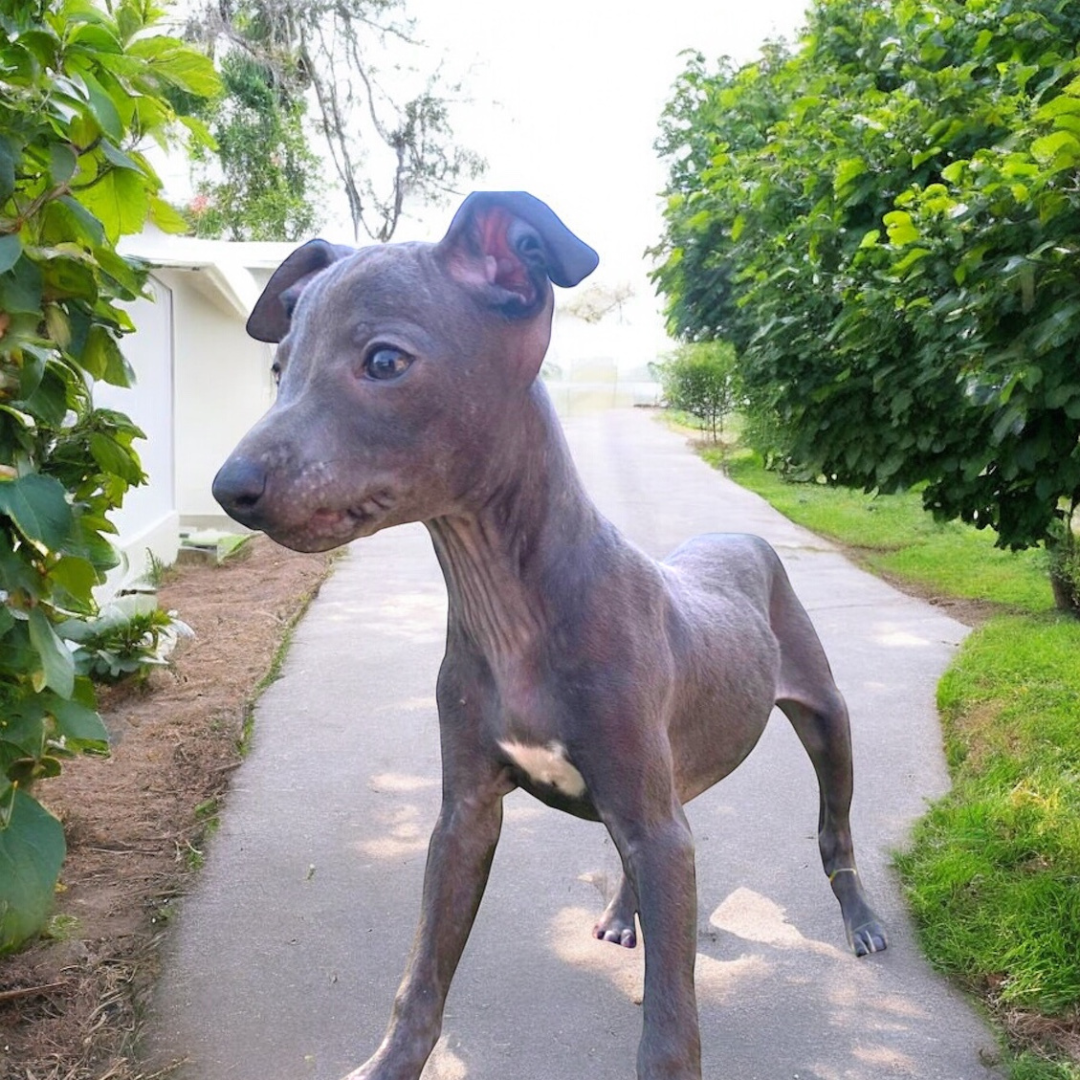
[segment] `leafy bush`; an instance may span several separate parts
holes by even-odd
[[[1044,546],[1051,552],[1056,601],[1080,615],[1080,596],[1065,570],[1075,551],[1071,521],[1080,504],[1080,280],[1077,239],[1080,234],[1080,6],[1072,0],[895,0],[816,0],[796,49],[769,45],[754,64],[708,68],[701,55],[691,57],[665,113],[659,147],[669,160],[667,227],[657,274],[674,332],[693,339],[722,338],[735,344],[747,397],[779,419],[780,453],[806,472],[867,490],[900,491],[921,483],[925,505],[937,515],[992,529],[1003,547]]]
[[[686,412],[697,419],[710,432],[714,442],[718,439],[725,417],[731,412],[735,402],[735,353],[733,347],[723,342],[713,341],[687,344],[678,348],[664,363],[655,366],[655,370],[660,380],[665,401],[669,407]]]
[[[167,87],[205,95],[217,85],[210,62],[176,39],[151,32],[162,13],[147,0],[119,0],[104,11],[87,0],[0,0],[0,521],[0,880],[0,952],[15,948],[45,922],[65,850],[61,825],[29,794],[33,782],[59,773],[61,758],[83,751],[106,752],[106,731],[95,709],[94,691],[65,638],[97,611],[93,591],[116,560],[108,515],[144,476],[132,442],[143,434],[126,416],[93,405],[95,380],[128,386],[132,377],[118,342],[133,326],[120,304],[141,295],[145,271],[116,253],[116,241],[151,221],[163,228],[183,228],[183,221],[160,196],[161,183],[140,147],[149,137],[165,145],[178,119],[164,97]]]
[[[109,603],[94,618],[69,620],[58,627],[58,632],[68,641],[74,644],[73,656],[76,672],[98,682],[113,683],[130,676],[144,677],[152,667],[164,666],[180,637],[192,636],[193,631],[172,612],[159,608],[155,595],[142,593],[123,595]]]

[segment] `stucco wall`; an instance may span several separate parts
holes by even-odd
[[[216,303],[195,287],[199,271],[157,270],[158,274],[173,290],[175,357],[175,384],[176,504],[183,524],[221,524],[224,518],[209,489],[214,475],[241,436],[272,403],[274,388],[270,371],[271,347],[253,340],[245,334],[243,318],[222,303]]]
[[[148,567],[148,552],[165,565],[173,562],[177,554],[179,517],[174,494],[174,363],[172,343],[173,295],[167,284],[153,276],[146,285],[154,300],[139,300],[128,307],[138,332],[123,338],[122,349],[136,376],[135,385],[125,389],[98,382],[94,389],[95,403],[100,407],[113,408],[130,416],[148,436],[134,443],[149,482],[128,491],[122,508],[110,516],[118,531],[118,543],[125,562],[110,574],[107,592],[143,575]]]

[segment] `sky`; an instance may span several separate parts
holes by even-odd
[[[441,67],[447,83],[463,82],[462,99],[452,104],[451,121],[457,140],[487,160],[486,174],[462,189],[526,190],[547,202],[575,233],[600,252],[600,267],[590,281],[610,288],[630,284],[634,294],[621,317],[642,328],[638,353],[652,357],[671,344],[663,336],[660,302],[646,276],[652,264],[644,252],[662,237],[661,192],[666,173],[653,148],[661,112],[685,60],[678,54],[688,49],[702,52],[710,62],[725,55],[742,64],[755,58],[764,40],[795,37],[809,0],[667,0],[636,6],[623,0],[543,0],[514,4],[493,0],[404,0],[406,13],[416,21],[415,35],[426,44],[411,60],[426,71]],[[451,203],[423,209],[401,222],[394,240],[441,238],[456,206]],[[319,234],[336,242],[355,243],[343,197],[332,208]],[[416,90],[416,79],[396,83],[390,57],[378,77],[391,96],[404,99]],[[166,171],[167,187],[189,188],[190,179]]]
[[[487,159],[488,168],[478,185],[493,189],[525,189],[547,202],[618,271],[628,261],[640,261],[643,247],[655,243],[659,233],[658,193],[665,175],[653,149],[659,117],[683,63],[680,50],[701,50],[710,61],[725,54],[740,62],[754,59],[763,40],[779,36],[791,38],[801,23],[806,0],[675,0],[638,6],[614,0],[555,0],[509,5],[488,0],[408,0],[408,8],[433,60],[444,54],[447,74],[464,78],[469,101],[459,103],[452,112],[455,134]]]
[[[629,282],[636,292],[630,315],[660,333],[659,305],[645,274],[651,264],[643,252],[661,236],[660,197],[666,173],[653,148],[661,112],[685,60],[678,55],[686,48],[701,51],[710,62],[725,54],[740,63],[754,59],[763,41],[778,37],[793,38],[803,22],[806,0],[679,0],[637,5],[617,0],[553,0],[513,5],[492,0],[408,0],[407,7],[432,63],[442,57],[446,76],[464,80],[467,100],[457,103],[451,116],[456,137],[487,159],[487,171],[474,186],[490,189],[527,190],[547,202],[574,232],[600,252],[601,264],[593,280],[611,286]],[[426,210],[423,220],[403,222],[396,239],[439,239],[449,220],[453,206]]]

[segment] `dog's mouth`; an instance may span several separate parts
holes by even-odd
[[[273,538],[283,545],[299,551],[311,552],[328,550],[378,531],[395,501],[388,491],[379,491],[354,505],[338,508],[325,506],[316,508],[303,523],[278,532]]]

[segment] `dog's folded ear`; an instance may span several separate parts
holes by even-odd
[[[320,272],[335,262],[356,253],[351,247],[332,244],[321,239],[314,239],[295,250],[275,271],[255,305],[246,324],[247,333],[255,339],[276,344],[288,333],[294,308],[301,292]]]
[[[452,278],[481,294],[485,302],[509,316],[526,317],[536,313],[546,302],[548,280],[565,288],[575,285],[595,270],[599,260],[597,253],[572,233],[546,204],[526,192],[474,192],[464,200],[437,250]]]

